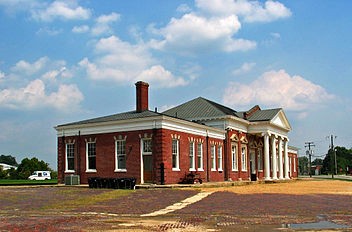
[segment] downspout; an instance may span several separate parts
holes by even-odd
[[[79,175],[81,175],[81,164],[80,149],[80,141],[81,133],[79,129],[78,133],[77,148],[77,175],[81,176]],[[80,178],[82,177],[78,177]]]
[[[211,181],[210,180],[210,176],[209,172],[210,174],[209,167],[209,149],[208,151],[209,145],[208,147],[209,139],[208,132],[206,129],[206,158],[207,156],[206,163],[207,167],[206,168],[207,172],[206,177],[207,175],[207,182]]]
[[[66,150],[65,139],[65,133],[64,130],[61,138],[62,139],[61,143],[62,143],[60,150],[61,150],[61,175],[62,180],[61,178],[61,183],[64,183],[65,173],[65,169],[66,169],[64,164],[66,163],[65,156],[66,151],[64,150]],[[60,165],[59,160],[58,161],[58,165]],[[58,176],[59,174],[59,167],[58,169]],[[64,161],[63,163],[62,161],[63,159]]]
[[[228,158],[229,160],[228,156],[229,152],[228,145],[228,137],[229,139],[228,133],[228,129],[224,130],[226,131],[225,136],[224,143],[223,160],[225,161],[224,164],[224,181],[227,181],[229,178],[229,176],[228,171],[229,173],[228,166],[229,165]]]
[[[156,136],[157,136],[156,122],[154,119],[153,123],[152,136],[152,182],[153,184],[157,184],[158,183],[157,178],[157,168],[158,166],[156,162],[157,162],[157,159],[155,158],[157,153],[156,147],[157,140]]]

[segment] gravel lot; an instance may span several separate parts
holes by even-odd
[[[347,227],[343,231],[352,231],[352,213],[352,182],[332,180],[305,180],[286,183],[264,184],[257,184],[242,186],[211,188],[163,189],[120,190],[92,189],[81,187],[0,187],[0,231],[266,231],[277,230],[292,231],[292,228],[283,228],[295,223],[308,223],[326,221]],[[152,217],[141,217],[139,215],[159,210],[196,194],[200,191],[212,191],[211,195],[199,201],[184,208],[162,216]]]

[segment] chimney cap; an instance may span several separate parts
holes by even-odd
[[[146,82],[143,81],[139,81],[135,83],[136,87],[138,85],[143,85],[148,86],[150,85]]]

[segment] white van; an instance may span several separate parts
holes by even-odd
[[[27,178],[30,180],[47,180],[51,179],[51,172],[49,171],[34,171],[32,175]]]

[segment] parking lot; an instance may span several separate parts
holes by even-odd
[[[0,187],[0,231],[144,231],[265,231],[278,229],[287,231],[291,231],[295,229],[294,225],[309,223],[329,222],[336,229],[342,228],[346,231],[352,231],[352,187],[352,182],[333,180],[303,180],[286,183],[256,184],[241,186],[171,189],[147,189],[129,190],[95,189],[84,187]],[[204,198],[188,203],[180,208],[176,207],[201,192],[209,193]],[[155,216],[144,216],[171,206],[175,210]]]

